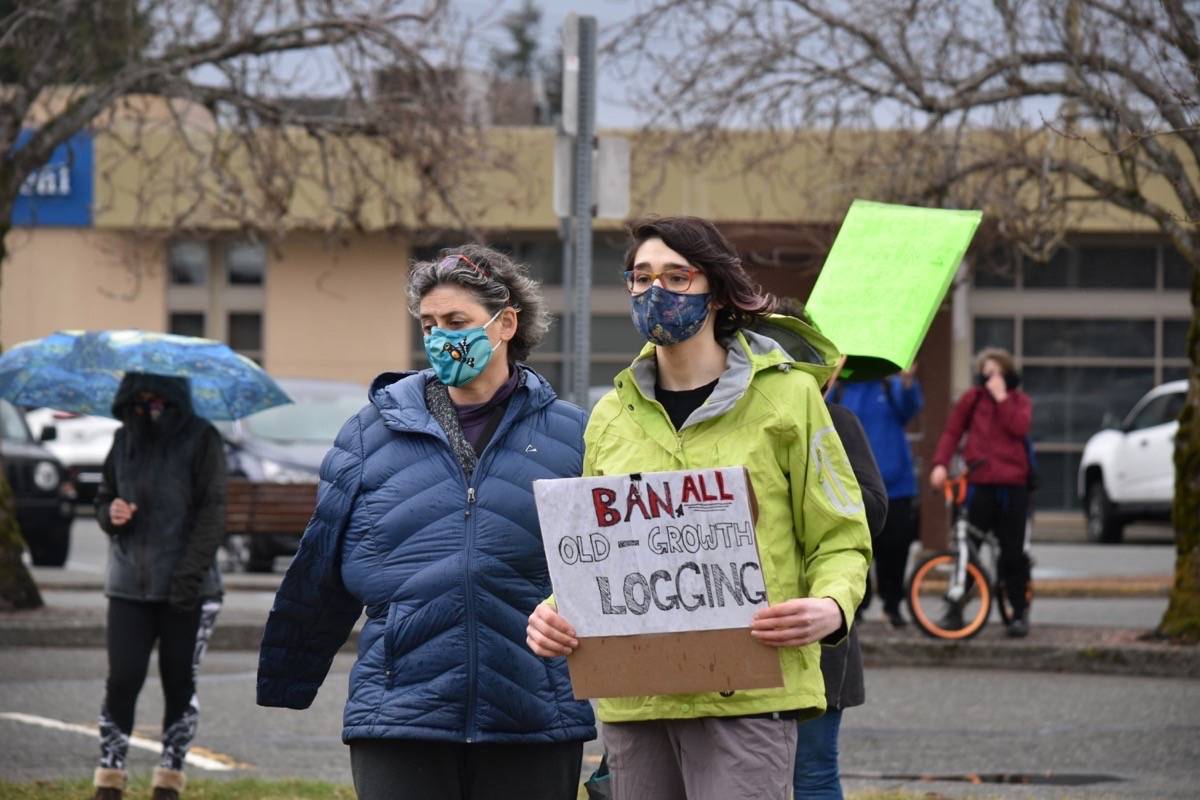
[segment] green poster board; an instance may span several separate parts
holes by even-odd
[[[843,375],[850,380],[874,379],[910,367],[981,220],[982,211],[932,209],[855,200],[851,205],[805,308],[815,324],[847,357]]]

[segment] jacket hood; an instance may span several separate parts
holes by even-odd
[[[684,428],[727,413],[746,392],[754,375],[766,369],[798,369],[814,376],[819,386],[824,386],[834,374],[839,354],[835,346],[813,327],[796,318],[782,315],[771,315],[736,333],[724,344],[727,350],[726,368],[708,400],[687,419]],[[657,368],[654,345],[648,342],[630,368],[634,382],[647,399],[654,399]]]
[[[150,373],[127,372],[122,379],[114,399],[112,407],[113,417],[128,423],[126,416],[131,410],[132,403],[138,395],[145,392],[155,394],[164,398],[166,405],[173,408],[182,420],[194,415],[188,378],[180,376],[169,376]]]
[[[420,431],[436,433],[442,429],[430,414],[425,398],[425,388],[428,382],[437,380],[432,368],[418,371],[385,372],[373,379],[369,392],[369,400],[376,408],[390,429],[405,431]],[[536,372],[523,364],[515,364],[512,368],[522,370],[526,376],[514,394],[514,398],[526,397],[524,413],[531,413],[552,404],[558,397],[548,382]]]

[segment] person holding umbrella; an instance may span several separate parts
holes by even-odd
[[[165,702],[162,760],[153,778],[153,800],[177,800],[184,785],[183,763],[197,729],[199,709],[195,694],[196,672],[221,604],[222,586],[214,557],[224,537],[226,466],[222,439],[209,420],[237,419],[292,400],[257,364],[218,341],[131,329],[122,330],[62,331],[16,345],[0,356],[0,396],[16,405],[113,416],[123,422],[107,457],[96,501],[97,521],[111,539],[105,592],[109,601],[107,628],[109,672],[100,720],[101,756],[94,778],[96,800],[121,800],[126,782],[125,764],[136,704],[156,641]]]
[[[131,372],[124,375],[112,406],[112,415],[123,422],[103,467],[103,481],[96,499],[96,519],[111,539],[106,581],[108,673],[100,720],[101,756],[95,774],[95,800],[120,800],[126,781],[126,760],[137,698],[146,677],[151,650],[157,641],[164,702],[162,759],[153,776],[153,800],[177,800],[184,786],[184,759],[197,730],[199,707],[196,696],[196,674],[221,604],[222,584],[215,557],[224,536],[226,465],[221,437],[213,425],[193,412],[189,384],[186,378]]]

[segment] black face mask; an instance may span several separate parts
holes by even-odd
[[[1004,378],[1007,390],[1011,391],[1018,387],[1020,383],[1020,377],[1015,374],[1004,373]],[[978,373],[975,377],[975,384],[981,387],[986,385],[988,377],[982,373]]]

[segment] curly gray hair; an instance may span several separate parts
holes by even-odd
[[[545,308],[538,283],[530,277],[526,266],[491,248],[474,244],[442,250],[436,260],[413,263],[407,290],[409,312],[415,317],[420,317],[419,306],[423,297],[439,285],[452,285],[467,290],[493,315],[509,305],[517,310],[517,330],[507,349],[509,362],[524,361],[544,337],[550,326],[550,317]]]

